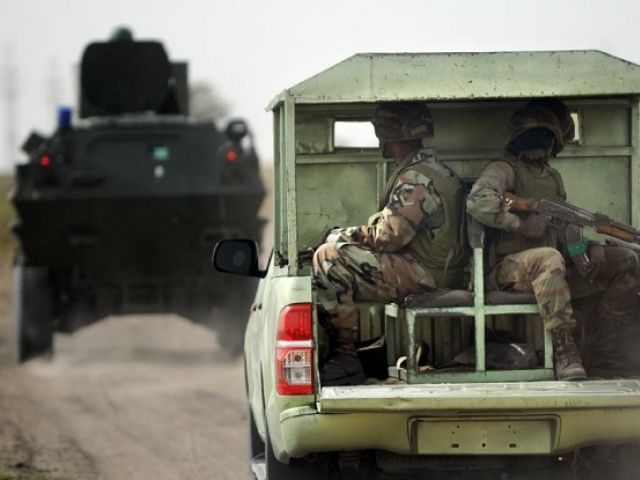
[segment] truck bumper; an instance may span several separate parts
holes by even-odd
[[[586,446],[606,444],[623,444],[640,442],[640,380],[616,380],[612,381],[561,382],[427,385],[385,385],[323,388],[317,400],[316,408],[302,407],[283,411],[280,416],[284,451],[291,457],[300,457],[313,452],[377,449],[408,455],[491,455],[560,454]]]

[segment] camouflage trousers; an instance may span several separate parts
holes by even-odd
[[[602,292],[598,304],[597,312],[601,323],[617,323],[621,320],[634,321],[638,316],[640,285],[640,262],[635,252],[629,248],[606,245],[591,245],[588,252],[590,259],[598,256],[602,258],[602,265],[593,279],[594,290]],[[578,283],[585,282],[578,277],[568,278],[573,297],[577,298]]]
[[[533,293],[540,309],[540,315],[546,328],[552,330],[558,328],[574,328],[576,324],[571,303],[571,293],[566,277],[566,268],[562,254],[556,249],[549,247],[531,249],[508,255],[501,260],[490,273],[487,283],[488,290],[502,290],[529,293]]]
[[[346,243],[325,243],[316,250],[313,260],[313,270],[318,304],[329,314],[330,328],[338,330],[358,330],[358,314],[357,301],[387,302],[400,300],[409,294],[421,292],[434,288],[435,283],[431,274],[419,264],[409,252],[397,252],[391,253],[372,251],[356,244]]]
[[[640,342],[640,261],[636,253],[629,248],[604,245],[591,245],[588,252],[590,259],[599,256],[603,263],[591,283],[587,281],[573,272],[569,272],[569,283],[578,320],[583,327],[584,337],[582,348],[588,371],[597,375],[608,370],[612,373],[623,374],[629,371],[640,372],[640,352],[637,347]]]

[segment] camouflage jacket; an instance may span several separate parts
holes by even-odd
[[[491,246],[497,260],[509,255],[534,248],[551,247],[564,251],[563,245],[565,224],[553,219],[541,238],[529,238],[516,231],[521,223],[530,214],[522,212],[511,213],[501,198],[506,191],[512,192],[522,197],[539,197],[560,200],[566,200],[566,193],[560,173],[545,162],[540,164],[533,165],[518,161],[507,155],[503,161],[494,162],[488,165],[474,185],[467,199],[468,212],[482,224],[502,231]]]
[[[508,191],[512,191],[515,187],[515,175],[512,167],[506,162],[499,161],[489,163],[476,181],[467,197],[466,205],[468,213],[482,224],[493,228],[514,231],[520,226],[520,220],[518,216],[508,211],[508,207],[501,199],[503,194]]]
[[[521,221],[519,216],[509,211],[508,207],[502,200],[503,194],[508,191],[514,191],[516,187],[515,173],[512,166],[507,161],[496,161],[488,164],[474,184],[471,191],[468,195],[466,204],[468,212],[481,223],[492,228],[510,231],[518,230]],[[551,172],[551,168],[545,164],[542,168],[543,172]]]
[[[371,216],[367,225],[334,229],[327,241],[336,242],[356,243],[367,247],[375,251],[395,252],[401,249],[409,244],[421,229],[429,229],[433,235],[444,226],[445,214],[442,197],[435,188],[433,181],[425,175],[409,167],[399,177],[391,189],[385,205],[378,212]],[[428,162],[435,168],[442,169],[444,174],[448,172],[444,166],[439,163],[431,151],[426,148],[417,152],[412,153],[397,168],[405,168],[409,165],[421,162]]]

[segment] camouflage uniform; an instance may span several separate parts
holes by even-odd
[[[586,379],[586,374],[573,335],[575,325],[570,288],[566,278],[566,268],[559,241],[561,225],[545,223],[545,218],[534,214],[512,213],[502,197],[505,192],[513,192],[520,197],[538,197],[562,200],[566,199],[566,194],[560,174],[548,164],[547,160],[561,150],[568,130],[561,124],[559,115],[546,105],[529,105],[513,114],[509,124],[504,159],[488,165],[475,183],[467,199],[468,212],[481,223],[499,231],[490,248],[493,254],[495,265],[489,274],[487,285],[490,288],[534,293],[544,325],[551,332],[554,348],[556,378],[564,380]]]
[[[610,245],[590,244],[588,250],[588,257],[592,260],[598,258],[601,266],[591,280],[585,279],[570,269],[568,279],[576,312],[584,326],[586,335],[582,349],[585,353],[585,361],[589,375],[602,376],[636,375],[640,374],[640,354],[637,345],[640,335],[640,322],[638,316],[640,309],[640,261],[636,253],[629,248]]]
[[[454,175],[449,169],[437,161],[430,151],[422,150],[410,155],[403,166],[409,167],[399,176],[383,209],[372,216],[368,225],[363,226],[334,229],[328,237],[329,243],[322,244],[315,252],[313,264],[318,302],[330,316],[332,326],[337,329],[358,329],[358,312],[355,301],[371,301],[382,302],[397,301],[410,294],[435,288],[441,278],[435,279],[439,272],[431,272],[407,247],[419,231],[428,231],[430,236],[436,237],[445,224],[445,211],[442,198],[431,179],[410,166],[420,163],[427,163],[448,175]],[[459,265],[449,265],[452,270]]]
[[[558,241],[552,227],[548,235],[538,241],[522,239],[529,247],[520,252],[503,255],[496,251],[496,264],[489,274],[487,285],[488,290],[504,289],[535,294],[546,328],[552,329],[560,327],[573,328],[575,324],[571,302],[570,288],[566,279],[566,268],[564,259],[558,248]],[[475,183],[467,199],[468,212],[481,223],[492,228],[509,232],[515,232],[521,224],[521,217],[508,211],[508,207],[501,199],[503,194],[516,189],[516,180],[512,163],[515,159],[511,156],[508,161],[493,162],[488,165]],[[550,176],[556,171],[544,162],[536,173],[542,177]]]
[[[320,317],[330,336],[329,353],[319,372],[323,385],[342,385],[362,382],[364,378],[362,367],[356,357],[354,342],[358,325],[357,301],[373,301],[382,303],[400,300],[409,294],[427,290],[439,285],[451,286],[461,274],[466,252],[459,235],[462,218],[462,186],[456,175],[437,160],[431,150],[421,148],[421,139],[432,135],[433,131],[430,114],[426,106],[416,103],[395,102],[378,105],[373,122],[385,158],[395,158],[397,166],[388,183],[378,212],[371,216],[367,225],[333,229],[315,252],[313,260],[314,281]]]
[[[640,371],[640,354],[629,355],[636,348],[625,348],[625,338],[633,341],[638,338],[640,324],[637,320],[637,313],[640,309],[640,260],[637,253],[627,247],[589,242],[587,253],[589,261],[599,263],[599,268],[587,278],[580,276],[577,270],[568,265],[567,278],[574,306],[578,309],[589,302],[582,299],[596,299],[595,305],[582,317],[593,319],[586,328],[592,330],[587,338],[585,348],[589,354],[591,364],[596,368],[604,368],[606,364],[613,364],[612,359],[625,356],[630,359],[638,371]],[[560,123],[564,141],[572,139],[575,133],[575,127],[569,111],[563,103],[556,99],[548,98],[533,99],[527,106],[540,106],[550,109],[557,117]],[[558,144],[552,153],[555,155],[559,151]],[[624,363],[618,362],[617,369]],[[599,314],[594,317],[593,310]],[[563,251],[567,252],[564,244]]]
[[[571,301],[577,306],[581,318],[586,325],[587,334],[583,348],[587,355],[587,365],[591,374],[620,374],[627,366],[640,372],[640,356],[635,351],[634,341],[640,333],[637,313],[640,308],[640,262],[636,253],[628,248],[590,243],[586,252],[594,269],[587,278],[580,276],[571,262],[565,267],[565,258],[571,258],[560,234],[565,226],[560,223],[552,223],[545,236],[539,239],[518,238],[517,232],[526,216],[520,214],[510,213],[508,207],[501,199],[504,192],[510,191],[522,196],[533,196],[565,200],[566,195],[560,174],[545,161],[533,163],[521,162],[507,152],[504,161],[494,162],[488,165],[474,186],[466,202],[470,213],[482,223],[499,230],[498,244],[495,248],[496,263],[489,276],[487,288],[531,292],[535,294],[546,327],[554,331],[562,330],[571,331],[576,323]],[[553,112],[559,121],[561,135],[555,130],[555,142],[550,155],[556,155],[562,148],[564,141],[573,137],[574,125],[567,108],[560,102],[551,98],[531,101],[524,110],[534,117],[538,115],[547,128],[554,129],[553,123],[541,109]],[[514,252],[509,240],[500,244],[505,237],[515,238],[520,251]],[[522,180],[524,176],[529,178],[529,192],[523,192]],[[517,135],[512,121],[510,141]]]

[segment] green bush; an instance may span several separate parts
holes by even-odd
[[[19,468],[7,468],[0,466],[0,480],[46,480],[46,477],[39,473],[30,471],[31,470],[23,467]]]

